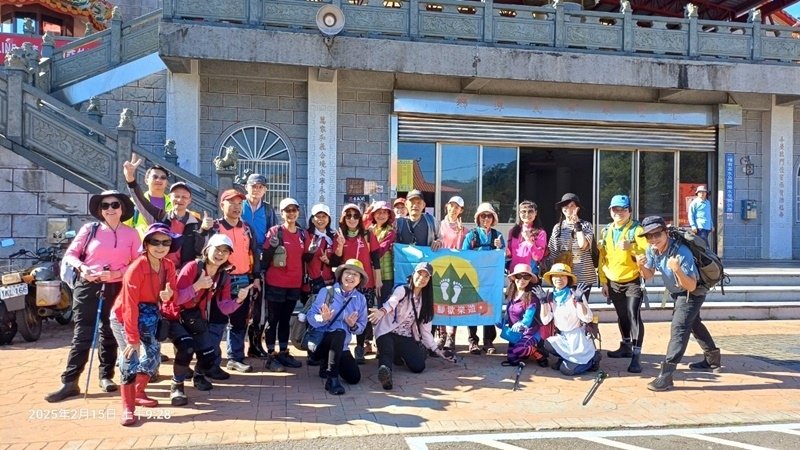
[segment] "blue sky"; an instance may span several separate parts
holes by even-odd
[[[795,4],[787,8],[786,7],[786,11],[793,15],[796,19],[800,17],[800,3],[795,3]]]

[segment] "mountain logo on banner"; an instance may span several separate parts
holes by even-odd
[[[435,308],[436,314],[455,316],[474,314],[485,314],[489,309],[487,302],[479,295],[480,286],[478,276],[472,264],[466,259],[455,256],[443,256],[433,260],[434,274],[432,278]]]

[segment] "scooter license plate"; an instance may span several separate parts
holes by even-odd
[[[23,296],[28,294],[28,284],[24,283],[17,284],[8,286],[0,286],[0,299],[4,300],[10,298],[18,296]]]

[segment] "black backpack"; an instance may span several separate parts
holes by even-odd
[[[724,267],[720,259],[714,252],[709,249],[706,240],[687,230],[669,226],[668,231],[669,237],[673,239],[678,245],[682,244],[688,247],[691,252],[700,277],[697,284],[710,289],[719,285],[724,296],[724,284],[731,282],[728,275],[724,271]],[[678,249],[675,246],[670,253],[672,257]]]

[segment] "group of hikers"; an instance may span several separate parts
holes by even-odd
[[[594,317],[588,300],[592,286],[598,286],[617,312],[621,344],[606,356],[629,359],[628,372],[639,373],[644,330],[641,317],[642,283],[659,271],[675,304],[670,342],[658,375],[647,387],[659,392],[672,387],[672,376],[693,333],[705,354],[704,360],[690,365],[695,370],[720,370],[720,352],[698,315],[707,290],[698,281],[698,270],[689,249],[670,237],[665,219],[655,216],[633,221],[629,196],[615,195],[608,206],[613,221],[596,236],[591,223],[580,218],[581,202],[577,195],[567,192],[555,206],[562,214],[548,237],[538,217],[538,205],[526,200],[517,205],[517,221],[506,237],[497,230],[498,216],[491,203],[478,204],[472,230],[463,224],[464,199],[455,195],[446,204],[441,222],[428,213],[422,192],[413,190],[392,202],[376,201],[363,211],[356,204],[345,204],[335,225],[328,204],[312,205],[307,224],[298,223],[301,205],[293,198],[283,198],[276,210],[264,200],[268,180],[260,173],[248,176],[244,192],[232,188],[219,194],[220,218],[188,210],[194,193],[184,182],[168,183],[169,171],[158,165],[146,169],[144,191],[135,178],[142,160],[135,155],[122,167],[130,192],[106,191],[90,196],[88,211],[97,221],[82,226],[63,258],[78,274],[73,294],[74,334],[60,388],[45,397],[55,403],[80,394],[78,379],[89,359],[95,328],[99,328],[99,386],[103,392],[121,391],[123,426],[136,423],[135,408],[159,405],[146,391],[162,360],[160,341],[169,341],[175,346],[169,402],[174,406],[187,405],[186,382],[202,392],[213,388],[212,381],[229,379],[231,371],[245,373],[254,370],[245,357],[262,359],[267,371],[281,372],[303,366],[289,351],[292,318],[298,305],[304,305],[296,320],[307,325],[303,341],[307,365],[318,366],[326,391],[335,396],[347,392],[343,383],[358,384],[367,355],[377,354],[377,377],[384,390],[393,389],[395,367],[405,366],[412,374],[424,371],[428,356],[455,361],[456,327],[434,326],[433,268],[428,261],[418,262],[408,278],[395,283],[393,244],[406,244],[441,249],[503,251],[507,261],[507,285],[501,322],[482,326],[482,346],[477,326],[468,326],[469,354],[494,354],[497,333],[509,343],[504,364],[517,365],[528,359],[571,376],[598,369],[601,356],[587,330]],[[692,224],[710,229],[708,217]],[[225,339],[226,362],[223,370],[221,340]],[[593,249],[600,251],[597,267],[593,261]],[[113,382],[118,367],[121,383]]]

